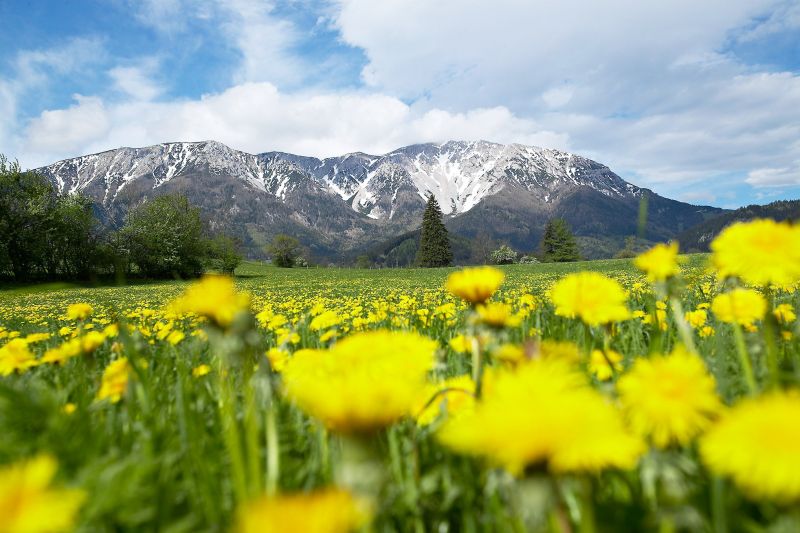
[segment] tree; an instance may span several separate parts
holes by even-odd
[[[471,245],[471,261],[478,264],[485,264],[491,260],[491,254],[497,243],[492,238],[485,228],[481,228],[477,233]]]
[[[232,275],[243,259],[240,250],[240,243],[235,239],[227,235],[220,234],[213,237],[207,241],[207,262],[210,268],[221,272],[225,274]]]
[[[187,198],[179,195],[164,195],[142,204],[130,211],[120,233],[131,262],[135,264],[143,275],[156,278],[173,277],[193,277],[202,273],[202,262],[205,250],[205,244],[202,238],[202,224],[199,208],[190,204]]]
[[[356,268],[363,269],[370,268],[371,264],[372,264],[368,255],[359,255],[356,260]]]
[[[279,267],[290,268],[294,266],[300,254],[300,243],[296,238],[283,234],[277,234],[274,238],[271,244],[267,246],[267,252],[271,255],[273,264]]]
[[[518,255],[516,251],[515,251],[507,245],[503,244],[497,249],[491,252],[491,257],[492,263],[499,265],[509,264],[513,264],[516,260]]]
[[[580,260],[580,256],[575,238],[565,219],[557,218],[549,221],[546,227],[542,241],[542,251],[546,261],[557,262],[567,262]]]
[[[430,193],[423,216],[420,239],[416,259],[418,265],[424,267],[438,267],[447,266],[452,263],[453,256],[447,230],[442,220],[442,212],[434,196]]]

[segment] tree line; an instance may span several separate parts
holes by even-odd
[[[121,228],[115,231],[102,226],[92,200],[79,194],[61,194],[47,178],[34,172],[22,170],[17,162],[10,162],[0,153],[0,278],[19,282],[37,280],[86,280],[101,277],[138,277],[157,278],[194,277],[209,269],[232,273],[242,259],[237,242],[232,237],[211,232],[203,222],[198,208],[191,205],[185,197],[174,195],[159,196],[132,209]]]

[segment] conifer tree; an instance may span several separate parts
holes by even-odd
[[[419,266],[426,267],[438,267],[451,265],[453,259],[448,232],[442,220],[442,212],[434,196],[430,193],[423,217],[419,247],[417,253],[416,261]]]
[[[557,218],[549,221],[546,227],[542,241],[542,251],[546,261],[559,262],[568,262],[580,260],[580,256],[575,238],[565,219]]]

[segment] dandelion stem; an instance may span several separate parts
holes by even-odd
[[[673,317],[681,340],[688,351],[696,354],[697,350],[694,341],[692,329],[686,320],[681,302],[677,298],[673,296],[670,300],[673,313]]]
[[[265,419],[266,447],[267,459],[266,464],[267,468],[266,475],[266,493],[269,495],[276,495],[278,488],[278,484],[280,473],[280,454],[278,434],[276,420],[276,410],[274,397],[270,394],[269,405],[267,410]]]
[[[711,495],[711,505],[712,525],[714,533],[727,533],[728,530],[724,503],[725,495],[725,484],[724,480],[715,476],[712,478]]]
[[[749,394],[754,394],[757,388],[749,355],[747,349],[741,325],[737,324],[734,324],[733,328],[736,347],[742,369]]]

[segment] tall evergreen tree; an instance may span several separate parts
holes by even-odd
[[[418,265],[424,267],[436,267],[447,266],[452,263],[453,257],[448,232],[442,220],[442,212],[434,196],[430,193],[423,216],[419,246],[416,259]]]
[[[564,219],[558,218],[549,221],[546,227],[542,241],[542,251],[546,261],[559,262],[568,262],[580,260],[580,256],[575,238],[570,228]]]

